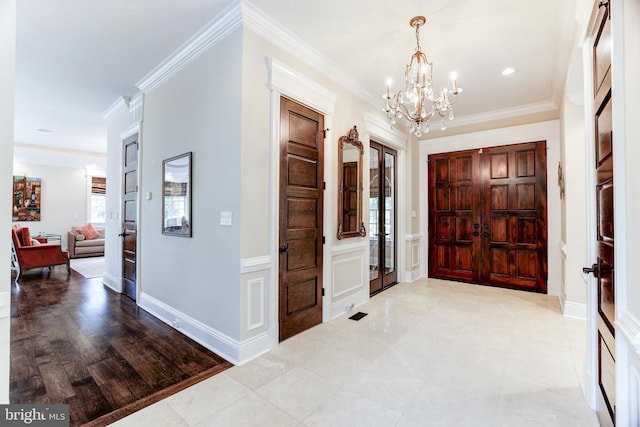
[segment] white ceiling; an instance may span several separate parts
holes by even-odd
[[[435,86],[449,85],[448,75],[452,70],[458,73],[458,85],[465,89],[456,106],[456,122],[467,122],[490,113],[519,107],[522,111],[546,110],[557,105],[562,94],[566,72],[573,55],[572,45],[577,29],[576,14],[579,0],[327,0],[312,2],[285,0],[251,0],[254,6],[352,76],[369,99],[378,99],[380,109],[385,101],[381,98],[388,76],[395,81],[393,88],[399,90],[404,68],[415,48],[415,32],[409,25],[410,17],[425,15],[428,21],[421,33],[421,46],[434,64]],[[20,162],[41,163],[36,153],[40,146],[53,148],[41,160],[71,166],[92,164],[96,154],[106,152],[106,129],[101,114],[122,96],[131,96],[137,92],[136,83],[235,0],[18,0],[17,5],[17,27],[15,159]],[[511,76],[503,77],[500,71],[509,66],[517,70]],[[81,154],[74,160],[70,160],[69,153]]]

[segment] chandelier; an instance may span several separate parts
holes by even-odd
[[[430,121],[434,116],[441,118],[441,130],[446,130],[445,121],[454,119],[453,110],[453,105],[462,89],[457,87],[455,76],[452,76],[452,89],[442,88],[436,97],[432,87],[432,70],[433,66],[421,49],[420,42],[420,29],[425,23],[427,19],[423,16],[416,16],[410,20],[410,26],[416,29],[416,49],[405,69],[405,91],[400,90],[396,95],[391,95],[391,81],[387,80],[387,91],[383,96],[386,100],[386,107],[384,109],[393,129],[397,119],[405,118],[410,123],[410,132],[419,137],[424,133],[429,133]]]

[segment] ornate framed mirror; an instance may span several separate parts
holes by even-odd
[[[363,184],[362,180],[363,172],[363,144],[359,140],[359,135],[355,125],[347,135],[340,137],[338,145],[338,181],[339,185],[338,194],[338,229],[337,238],[340,239],[352,237],[363,237],[367,234],[362,218],[362,204]]]

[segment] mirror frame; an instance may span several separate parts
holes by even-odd
[[[337,238],[340,240],[345,238],[358,237],[366,237],[366,229],[362,220],[362,214],[363,208],[362,204],[363,186],[363,158],[364,148],[363,144],[359,139],[358,131],[355,124],[347,135],[340,137],[338,143],[338,227]],[[345,143],[355,146],[358,150],[357,171],[356,171],[358,183],[357,186],[357,203],[358,207],[356,216],[356,224],[360,223],[359,229],[355,230],[344,230],[344,196],[344,181],[343,152]]]
[[[188,152],[165,160],[163,160],[162,166],[162,234],[167,235],[183,237],[192,237],[192,199],[192,152]],[[185,209],[186,213],[182,218],[186,219],[186,226],[184,225],[167,227],[165,214],[167,206],[166,207],[167,185],[172,182],[168,180],[169,174],[167,169],[174,165],[180,165],[186,159],[187,165],[187,173]]]

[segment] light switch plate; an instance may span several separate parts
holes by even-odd
[[[231,226],[232,224],[232,212],[228,211],[221,211],[220,214],[220,225],[227,226]]]

